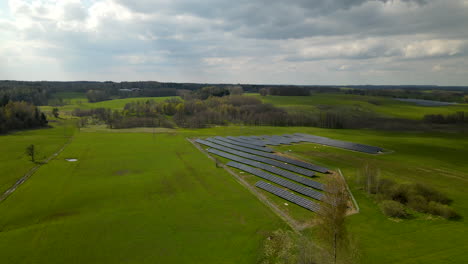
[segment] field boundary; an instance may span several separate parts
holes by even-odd
[[[64,145],[57,151],[50,156],[45,160],[39,163],[35,166],[32,168],[18,180],[8,189],[0,196],[0,203],[7,199],[18,187],[29,179],[40,167],[49,162],[54,158],[58,156],[72,141],[74,137],[70,137]]]
[[[356,213],[359,213],[360,211],[359,205],[358,204],[354,196],[349,187],[343,174],[342,173],[342,172],[338,167],[337,170],[339,174],[342,178],[345,183],[347,191],[348,191],[350,195],[354,205],[356,209]],[[352,212],[351,214],[353,214]]]
[[[258,199],[268,207],[278,216],[292,228],[297,234],[301,234],[300,232],[303,228],[297,222],[271,202],[263,195],[254,188],[248,184],[245,180],[240,177],[234,172],[224,164],[220,163],[220,166],[224,168],[227,172],[234,176],[235,180],[238,182]],[[217,163],[216,159],[211,156],[201,147],[194,142],[190,138],[186,138],[189,142],[193,144],[196,148],[206,155],[207,157]]]

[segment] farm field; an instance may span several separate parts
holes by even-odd
[[[257,94],[250,94],[250,96],[254,96],[262,100],[263,102],[268,103],[291,110],[314,111],[319,111],[317,105],[326,105],[357,108],[366,111],[371,111],[388,117],[392,117],[414,119],[420,119],[427,114],[449,114],[458,111],[468,111],[468,104],[459,104],[447,106],[435,106],[431,107],[425,106],[420,106],[413,103],[397,101],[391,98],[371,96],[365,96],[344,94],[324,93],[317,93],[310,96],[267,96],[263,97]]]
[[[301,132],[379,146],[394,152],[377,156],[307,143],[274,148],[279,151],[332,168],[341,168],[361,208],[361,212],[348,218],[350,231],[360,244],[364,255],[363,263],[421,263],[429,260],[433,263],[459,263],[464,257],[467,247],[465,235],[467,230],[464,220],[450,221],[423,215],[416,218],[396,222],[385,217],[375,203],[356,184],[356,170],[365,162],[373,162],[382,170],[382,175],[403,182],[422,181],[446,193],[454,200],[453,208],[467,218],[466,190],[468,177],[468,166],[465,161],[468,141],[466,136],[447,137],[443,134],[402,133],[359,130],[336,130],[311,128],[241,127],[232,126],[206,129],[155,130],[154,136],[150,130],[128,129],[124,133],[117,130],[86,128],[76,135],[74,140],[59,157],[43,167],[0,206],[0,244],[0,257],[14,263],[113,262],[124,259],[128,262],[148,263],[163,259],[165,263],[180,263],[189,260],[202,263],[255,263],[257,249],[265,234],[278,228],[287,228],[279,218],[221,168],[216,168],[212,162],[185,138],[220,135],[257,135]],[[298,219],[314,218],[314,214],[300,208],[291,207],[291,214]],[[64,158],[78,158],[78,163],[68,162]],[[314,229],[303,233],[313,235]],[[259,179],[251,176],[252,183]]]
[[[40,168],[33,176],[5,201],[0,204],[0,258],[12,263],[153,263],[158,260],[167,263],[239,263],[255,263],[261,242],[268,233],[280,228],[289,228],[274,212],[236,181],[232,175],[220,168],[202,152],[195,148],[187,139],[212,136],[264,135],[289,134],[299,132],[382,147],[388,153],[381,155],[372,155],[309,143],[272,147],[276,151],[335,170],[341,169],[361,209],[360,213],[348,217],[348,229],[362,249],[362,263],[462,263],[468,249],[466,219],[468,212],[466,189],[468,185],[468,138],[466,134],[426,132],[389,132],[368,130],[326,129],[303,127],[284,127],[224,126],[202,129],[178,129],[156,128],[110,129],[102,125],[92,125],[76,130],[70,126],[74,120],[59,119],[52,122],[53,128],[18,132],[0,136],[1,143],[9,151],[1,153],[1,187],[4,191],[33,166],[24,153],[27,144],[37,144],[41,161],[59,149],[73,135],[72,143],[55,159]],[[461,220],[452,221],[415,213],[414,218],[396,221],[385,217],[378,206],[357,184],[358,171],[365,163],[372,163],[380,169],[382,176],[404,183],[418,182],[425,183],[447,194],[455,202],[450,206],[463,216]],[[402,113],[409,118],[420,118],[426,111],[449,112],[466,105],[435,107],[415,106],[389,99],[377,98],[384,101],[379,113]],[[315,214],[292,204],[284,205],[284,200],[259,189],[263,195],[301,224],[313,224]],[[262,100],[292,109],[314,109],[317,97],[281,97],[266,96]],[[165,100],[161,98],[128,98],[95,103],[81,103],[89,108],[106,107],[121,109],[128,102],[147,99]],[[359,96],[345,102],[373,108],[380,107],[366,102],[369,98]],[[320,94],[323,104],[332,104],[341,102],[337,95]],[[261,178],[245,174],[244,179],[252,185]],[[315,231],[314,227],[303,230],[304,234],[313,238]],[[60,107],[61,114],[74,109],[75,105]],[[395,103],[401,110],[394,110],[388,103]],[[77,158],[78,162],[66,162],[65,158]],[[322,181],[327,177],[322,175],[314,180]],[[418,110],[410,114],[412,107]]]
[[[0,205],[0,258],[10,263],[226,263],[255,263],[258,245],[268,232],[284,226],[280,219],[222,169],[216,169],[213,163],[182,136],[171,133],[159,134],[155,137],[149,134],[81,133],[76,135],[73,142],[57,159],[42,167],[31,179]],[[68,162],[64,158],[77,158],[78,162]]]

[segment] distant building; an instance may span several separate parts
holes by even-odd
[[[130,88],[132,89],[122,88],[124,89],[119,89],[119,91],[124,92],[132,92],[139,91],[142,89],[138,88]]]

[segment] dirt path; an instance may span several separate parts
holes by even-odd
[[[46,164],[56,157],[72,142],[73,138],[74,137],[70,137],[66,143],[56,152],[54,153],[45,160],[32,168],[17,181],[16,181],[14,185],[12,186],[7,190],[0,196],[0,203],[7,199],[18,187],[29,179],[42,165]]]

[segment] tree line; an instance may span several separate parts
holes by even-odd
[[[424,122],[434,124],[468,124],[468,112],[466,112],[461,111],[451,114],[444,114],[446,115],[440,114],[429,114],[424,116],[423,118]]]
[[[37,107],[30,103],[22,101],[23,102],[16,102],[10,101],[6,103],[1,101],[0,105],[0,133],[5,133],[14,130],[27,129],[34,128],[43,127],[47,126],[48,122],[46,117]]]
[[[431,100],[436,101],[449,102],[468,103],[468,90],[461,90],[463,89],[453,91],[449,90],[423,90],[419,88],[409,87],[405,88],[391,88],[369,89],[360,89],[356,88],[343,90],[344,93],[349,94],[361,95],[370,96],[379,96],[397,98],[405,98]]]

